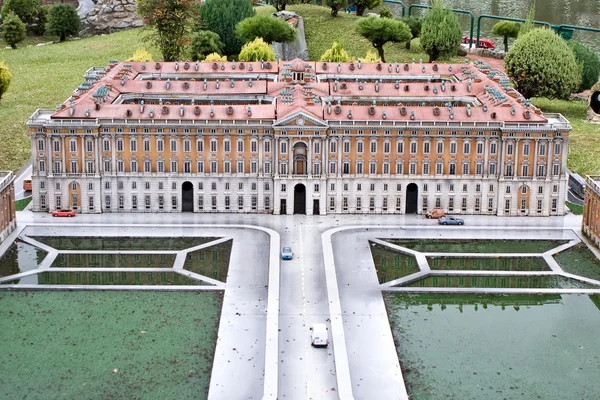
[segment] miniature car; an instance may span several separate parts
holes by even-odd
[[[76,214],[75,210],[54,210],[56,211],[52,211],[51,215],[54,217],[74,217]]]
[[[291,260],[293,256],[293,253],[291,247],[283,247],[282,251],[281,252],[281,258],[284,260]]]
[[[456,218],[452,216],[445,216],[438,219],[438,223],[442,225],[462,225],[464,224],[464,220],[459,218]]]
[[[446,211],[442,208],[435,207],[426,214],[426,218],[440,218],[445,216],[446,215]]]
[[[315,323],[310,327],[311,333],[311,345],[314,347],[328,347],[328,334],[326,325],[323,323]]]

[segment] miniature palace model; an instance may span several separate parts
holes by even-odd
[[[27,123],[30,130],[33,159],[33,211],[70,208],[82,213],[121,212],[227,212],[322,215],[329,213],[422,213],[433,207],[442,207],[455,214],[529,215],[564,215],[567,183],[566,164],[569,123],[561,114],[543,114],[511,87],[506,76],[482,64],[310,62],[299,60],[272,62],[112,62],[106,67],[92,67],[71,97],[54,110],[37,110]]]

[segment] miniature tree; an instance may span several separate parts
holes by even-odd
[[[41,0],[6,0],[3,4],[1,12],[2,19],[5,20],[9,13],[12,12],[16,14],[22,22],[26,24],[34,22],[34,18],[37,16],[39,11],[42,6]]]
[[[26,26],[13,11],[9,12],[4,20],[3,26],[4,30],[4,39],[7,44],[11,46],[12,49],[16,49],[18,43],[24,40],[26,36]]]
[[[577,62],[580,65],[582,82],[580,86],[578,87],[577,92],[581,92],[590,89],[598,81],[598,77],[600,74],[600,60],[597,53],[588,47],[576,41],[572,40],[567,43],[573,52]]]
[[[496,23],[493,28],[492,33],[503,37],[504,49],[505,52],[508,52],[508,38],[517,38],[519,34],[521,28],[521,24],[519,22],[511,21],[501,21]]]
[[[393,18],[393,16],[390,9],[385,7],[384,7],[380,10],[379,15],[382,18]]]
[[[339,11],[345,9],[347,6],[347,0],[326,0],[326,5],[331,8],[331,16],[333,17],[337,17]]]
[[[413,39],[420,37],[422,25],[422,19],[418,17],[414,16],[408,16],[406,17],[402,17],[400,20],[407,24],[410,29]],[[410,49],[411,45],[411,41],[407,41],[406,44],[406,49]]]
[[[224,45],[221,41],[219,35],[214,32],[206,30],[202,30],[197,32],[192,36],[191,47],[190,51],[192,60],[197,61],[204,59],[208,54],[215,53],[219,54],[223,51]]]
[[[0,60],[0,101],[1,101],[3,94],[7,92],[11,82],[12,76],[8,67],[4,62]]]
[[[61,42],[65,41],[67,35],[76,35],[78,34],[81,22],[76,10],[71,4],[55,4],[50,9],[48,15],[48,21],[46,31],[49,34],[59,36]]]
[[[153,61],[152,56],[153,55],[144,48],[138,48],[129,59],[129,61],[136,62],[149,62]]]
[[[222,56],[218,53],[215,52],[215,53],[208,54],[204,60],[202,61],[207,62],[225,62],[227,61],[227,57],[226,56]]]
[[[159,47],[165,61],[174,61],[182,58],[185,46],[189,41],[189,32],[197,11],[198,0],[138,0],[137,5],[137,12],[142,18],[146,26],[147,34],[145,40]]]
[[[245,19],[237,24],[236,29],[236,34],[246,43],[254,40],[260,37],[267,43],[271,44],[274,42],[290,42],[294,40],[296,36],[296,31],[288,23],[281,19],[267,15],[257,15],[246,19]]]
[[[429,56],[429,61],[435,61],[441,58],[448,58],[456,55],[460,45],[462,33],[458,17],[444,4],[443,0],[432,0],[432,4],[431,8],[425,15],[423,19],[420,38],[420,42],[424,50]]]
[[[377,51],[382,62],[386,62],[383,47],[387,42],[405,42],[410,40],[411,38],[410,28],[403,22],[398,20],[386,18],[369,17],[359,20],[357,27],[357,32],[371,42],[373,46]]]
[[[342,43],[334,41],[331,48],[324,52],[322,56],[320,57],[320,61],[341,62],[347,62],[351,60],[351,56],[348,53],[343,47]]]
[[[354,0],[353,3],[355,5],[356,9],[356,15],[358,16],[362,16],[367,9],[372,9],[382,4],[383,0]]]
[[[244,45],[239,55],[239,60],[248,62],[257,61],[275,61],[276,58],[275,53],[271,45],[267,43],[261,38],[256,38],[256,39]]]
[[[528,33],[519,37],[512,46],[505,58],[505,65],[506,71],[520,93],[527,98],[536,97],[541,97],[567,99],[573,91],[577,89],[581,83],[581,71],[573,53],[564,40],[550,29],[534,29]]]
[[[207,0],[200,8],[200,23],[199,28],[209,30],[218,34],[224,45],[223,54],[230,56],[234,56],[239,53],[244,42],[235,35],[235,29],[238,23],[245,19],[255,15],[255,11],[249,0]]]

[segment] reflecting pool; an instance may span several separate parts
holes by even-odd
[[[384,298],[405,380],[412,400],[465,399],[508,400],[534,400],[596,399],[600,390],[600,381],[596,377],[600,360],[600,340],[597,333],[600,323],[599,296],[573,295],[516,295],[506,296],[403,294],[385,293]]]

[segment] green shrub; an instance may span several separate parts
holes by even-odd
[[[137,0],[137,12],[142,18],[146,26],[146,33],[145,40],[159,47],[165,61],[173,61],[181,59],[183,55],[185,47],[189,40],[189,34],[192,26],[199,2],[199,0]]]
[[[227,57],[226,56],[222,56],[218,53],[215,52],[215,53],[208,54],[204,60],[202,61],[207,62],[225,62],[227,61]]]
[[[230,56],[234,56],[239,53],[244,42],[235,35],[235,28],[239,22],[255,15],[255,11],[252,6],[250,0],[207,0],[200,8],[200,29],[204,29],[212,31],[218,34],[224,45],[223,54]]]
[[[374,50],[368,50],[364,58],[360,60],[362,61],[361,62],[367,63],[371,63],[380,62],[381,60],[377,54]]]
[[[3,94],[7,92],[11,82],[12,76],[8,67],[4,62],[0,60],[0,101],[1,101]]]
[[[378,18],[374,16],[360,19],[357,24],[357,32],[372,43],[373,47],[377,50],[379,56],[383,62],[386,62],[383,47],[387,42],[405,42],[410,40],[411,38],[410,28],[403,22],[395,19],[383,18]]]
[[[414,16],[406,16],[399,19],[403,22],[407,24],[410,29],[413,39],[419,37],[421,33],[422,23],[422,18]],[[408,41],[410,42],[406,42],[406,49],[411,49],[411,45],[412,41]],[[422,53],[422,47],[420,51]]]
[[[54,4],[50,9],[48,15],[48,20],[46,32],[49,34],[59,36],[62,43],[68,34],[73,36],[78,35],[81,22],[76,10],[74,6],[70,4]]]
[[[26,24],[34,22],[34,18],[38,15],[39,10],[42,6],[41,0],[5,0],[1,12],[1,16],[4,21],[8,15],[11,11],[18,16],[20,20]]]
[[[239,60],[248,62],[259,61],[275,61],[276,57],[271,45],[267,43],[261,38],[256,38],[255,40],[247,43],[243,46],[239,55]]]
[[[588,47],[576,41],[572,40],[567,43],[572,50],[577,62],[580,66],[581,72],[581,83],[577,90],[579,92],[590,89],[598,81],[600,73],[600,60],[597,53],[592,50]]]
[[[332,47],[323,53],[320,58],[320,61],[341,62],[349,62],[351,59],[351,57],[346,50],[344,50],[342,43],[338,42],[333,42]]]
[[[380,10],[379,14],[381,18],[393,18],[393,16],[390,9],[385,7],[384,7]]]
[[[420,41],[420,38],[415,38],[410,41],[410,52],[413,53],[423,53],[424,51]]]
[[[11,11],[6,16],[3,23],[4,35],[4,41],[14,49],[18,48],[16,44],[22,41],[26,38],[26,25],[19,18],[16,14]]]
[[[153,61],[152,56],[153,55],[144,48],[138,48],[129,59],[129,61],[136,62],[151,62]]]
[[[32,27],[32,32],[36,35],[44,35],[46,27],[48,20],[48,15],[51,5],[43,5],[38,11],[37,15],[36,15],[34,24]]]
[[[372,9],[381,5],[383,1],[384,0],[353,0],[353,4],[355,5],[356,9],[356,15],[358,16],[362,16],[367,9]]]
[[[508,38],[517,38],[519,34],[522,24],[518,22],[514,21],[501,21],[497,23],[493,26],[492,33],[503,37],[504,49],[505,52],[508,52]]]
[[[296,36],[296,31],[286,22],[283,19],[266,15],[257,15],[246,19],[245,19],[237,24],[236,29],[236,35],[246,43],[260,37],[267,43],[271,44],[274,42],[290,42],[294,40]]]
[[[557,98],[566,99],[581,83],[581,71],[573,53],[564,40],[550,29],[534,29],[528,33],[519,36],[505,57],[505,65],[506,71],[520,93],[527,98],[536,97]]]
[[[332,18],[337,16],[339,11],[343,10],[347,7],[348,3],[347,0],[326,0],[326,5],[331,8],[331,14]]]
[[[460,45],[462,35],[459,20],[455,13],[448,7],[444,4],[443,0],[432,0],[432,8],[424,15],[420,37],[420,41],[424,51],[429,55],[429,62],[436,61],[440,59],[449,58],[455,55]]]
[[[192,61],[199,61],[204,59],[208,54],[215,53],[220,54],[223,50],[224,44],[222,43],[218,34],[214,32],[206,30],[202,30],[195,33],[192,37],[190,52]]]

